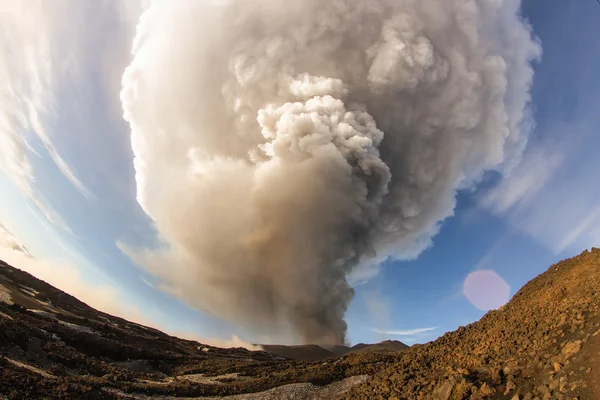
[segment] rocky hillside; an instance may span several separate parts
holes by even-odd
[[[447,334],[433,342],[401,352],[394,364],[380,371],[370,381],[348,393],[344,398],[381,399],[513,399],[517,400],[548,399],[600,399],[600,249],[593,249],[573,258],[558,263],[523,287],[506,306],[499,310],[489,312],[480,321]]]
[[[96,311],[74,298],[23,272],[0,262],[0,398],[19,399],[57,398],[134,399],[207,398],[211,396],[229,396],[233,399],[329,399],[333,398],[386,399],[565,399],[600,400],[600,249],[558,263],[523,287],[504,308],[489,313],[477,322],[445,335],[436,341],[398,351],[402,344],[392,342],[373,347],[371,351],[347,352],[340,348],[325,349],[306,346],[312,353],[303,355],[303,348],[271,348],[272,352],[253,352],[243,349],[220,349],[169,336],[161,332]],[[295,358],[328,358],[316,361],[283,358],[282,351]]]

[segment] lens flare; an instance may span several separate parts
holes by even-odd
[[[510,295],[510,287],[506,281],[494,271],[490,270],[481,270],[470,273],[465,280],[463,286],[463,293],[473,306],[478,309],[486,311],[499,308],[508,302]]]

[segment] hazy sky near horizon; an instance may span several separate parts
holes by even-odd
[[[89,1],[57,1],[46,7],[43,2],[0,2],[0,133],[0,258],[37,276],[101,309],[187,337],[230,339],[235,336],[252,343],[280,341],[186,304],[159,276],[132,260],[130,249],[162,246],[154,223],[137,201],[130,125],[124,120],[120,93],[123,72],[132,60],[131,51],[138,18],[147,2]],[[508,176],[487,172],[478,184],[459,190],[454,215],[444,220],[430,246],[415,259],[400,261],[389,260],[352,278],[356,293],[346,313],[350,343],[395,339],[410,344],[428,341],[481,317],[488,310],[503,305],[521,286],[555,262],[600,244],[600,119],[600,80],[597,75],[600,60],[600,43],[597,39],[600,4],[593,0],[573,2],[523,0],[522,17],[528,21],[541,44],[542,55],[535,63],[531,99],[534,124],[521,159]],[[19,244],[23,244],[36,259],[23,255]],[[155,76],[168,82],[169,76]]]

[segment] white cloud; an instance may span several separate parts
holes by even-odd
[[[0,147],[1,161],[0,166],[16,185],[31,196],[34,172],[28,157],[31,147],[28,142],[27,136],[36,135],[64,176],[87,198],[91,195],[53,145],[46,131],[50,121],[56,112],[55,106],[56,100],[53,93],[62,68],[66,68],[70,54],[68,32],[64,27],[69,25],[64,20],[64,15],[69,15],[65,2],[55,2],[51,3],[36,1],[25,4],[17,2],[3,2],[0,9],[0,23],[4,28],[0,34],[0,52],[3,56],[0,62],[0,140],[5,146]]]
[[[365,263],[359,265],[353,270],[349,274],[347,279],[351,286],[355,287],[366,283],[374,277],[378,275],[381,269],[379,265],[371,263]]]
[[[50,205],[43,194],[39,192],[35,192],[35,194],[32,193],[29,198],[32,204],[38,210],[36,210],[30,205],[27,206],[31,212],[38,220],[42,224],[47,228],[48,223],[73,237],[76,237],[76,235],[65,221]],[[37,211],[41,212],[41,216],[39,215]],[[41,217],[45,218],[45,222]]]
[[[30,251],[26,248],[24,244],[17,240],[15,236],[11,234],[9,230],[0,223],[0,249],[4,249],[13,251],[21,254],[29,258],[34,258]]]
[[[583,123],[594,119],[583,116],[580,121],[569,125],[559,125],[555,128],[557,132],[545,132],[547,136],[555,138],[555,140],[533,145],[520,162],[500,183],[482,196],[479,203],[482,207],[505,219],[514,230],[526,233],[538,242],[557,254],[571,248],[575,251],[598,245],[598,237],[597,233],[600,229],[600,186],[594,183],[598,181],[597,173],[600,169],[600,161],[594,149],[600,146],[600,142],[589,127]],[[572,132],[568,136],[563,132]]]
[[[482,205],[492,210],[496,213],[501,214],[513,210],[530,206],[539,193],[553,176],[562,163],[564,158],[560,151],[556,149],[539,148],[533,151],[529,154],[496,186],[484,195],[482,199]]]
[[[40,190],[39,179],[48,174],[38,157],[48,158],[68,183],[87,199],[96,198],[90,186],[81,179],[81,165],[95,154],[87,154],[84,159],[79,149],[99,148],[91,142],[85,146],[80,143],[90,139],[84,135],[82,127],[65,125],[65,121],[76,119],[81,112],[76,106],[98,103],[96,97],[109,93],[106,107],[113,107],[116,119],[121,115],[118,97],[121,74],[128,57],[127,50],[130,46],[138,17],[144,8],[145,0],[102,4],[94,1],[76,1],[57,0],[50,2],[35,0],[26,2],[1,1],[0,6],[0,71],[0,169],[42,212],[54,224],[66,228],[66,224],[56,214],[51,202],[47,202]],[[99,65],[99,76],[88,76],[95,64]],[[97,93],[91,86],[99,84],[106,91]],[[94,140],[102,140],[103,133],[97,131]]]

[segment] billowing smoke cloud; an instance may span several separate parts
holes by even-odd
[[[412,258],[429,245],[440,221],[453,213],[456,189],[472,186],[486,169],[500,169],[517,158],[526,143],[528,90],[533,76],[530,63],[540,52],[528,26],[518,17],[518,0],[306,0],[295,2],[279,0],[209,0],[201,1],[155,2],[140,18],[134,48],[134,58],[124,75],[122,97],[125,118],[130,122],[139,203],[152,219],[168,246],[138,255],[138,260],[164,281],[164,288],[192,305],[280,340],[341,344],[345,337],[344,313],[354,294],[346,278],[357,267],[390,258]]]

